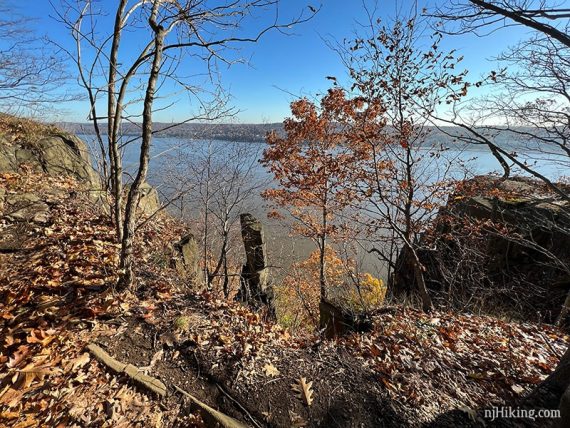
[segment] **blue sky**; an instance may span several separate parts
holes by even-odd
[[[249,65],[241,64],[221,68],[222,82],[232,95],[232,102],[240,111],[237,120],[245,123],[278,122],[288,115],[290,102],[297,96],[312,96],[326,90],[331,84],[325,77],[330,75],[342,77],[345,72],[337,54],[326,46],[325,40],[341,40],[352,36],[359,20],[363,21],[364,13],[361,0],[322,0],[321,10],[313,19],[292,29],[290,36],[276,32],[269,33],[257,44],[241,45],[239,55],[249,59]],[[458,36],[445,38],[443,45],[446,49],[456,48],[465,56],[464,65],[472,75],[478,75],[493,68],[492,57],[525,35],[525,29],[514,27],[495,33],[492,37]],[[53,19],[53,8],[48,0],[27,0],[22,2],[12,1],[12,9],[22,15],[36,18],[33,25],[38,33],[46,35],[67,47],[72,47],[72,41],[65,29]],[[155,121],[182,121],[192,108],[185,94],[176,93],[162,103],[174,102],[174,107],[156,114]],[[87,102],[75,102],[62,106],[65,120],[84,122],[88,113]],[[411,6],[411,1],[378,0],[380,15],[385,21],[393,17],[399,8],[406,10]],[[284,0],[281,7],[281,17],[293,16],[309,3],[318,8],[318,0]],[[125,51],[136,50],[142,36],[135,33],[130,37],[125,38]],[[263,23],[255,20],[245,22],[243,32],[252,32]],[[110,13],[117,0],[99,0],[98,4]],[[420,1],[419,8],[437,3],[431,0],[427,3]],[[100,24],[104,26],[111,24],[109,20],[101,19]],[[60,0],[53,0],[54,5],[58,4]],[[70,75],[76,71],[70,67]],[[70,82],[69,88],[76,90]]]

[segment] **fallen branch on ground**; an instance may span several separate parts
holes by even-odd
[[[105,351],[96,344],[89,344],[87,347],[88,351],[91,352],[96,359],[117,373],[123,373],[133,380],[136,384],[161,396],[164,397],[167,389],[164,383],[157,379],[142,373],[140,369],[133,365],[122,363],[112,357]]]
[[[220,412],[207,405],[196,398],[187,392],[178,387],[179,386],[174,385],[174,387],[178,392],[191,399],[192,402],[205,411],[212,417],[215,421],[225,428],[248,428],[248,426],[239,421]]]

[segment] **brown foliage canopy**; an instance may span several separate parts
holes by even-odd
[[[361,158],[367,156],[364,142],[379,135],[385,124],[382,116],[384,109],[378,102],[365,103],[363,98],[348,98],[341,88],[333,88],[322,99],[319,106],[305,98],[295,101],[291,105],[292,116],[284,121],[285,136],[281,137],[274,131],[267,136],[268,148],[264,151],[262,162],[274,176],[281,187],[265,191],[264,196],[273,201],[280,207],[289,207],[292,215],[302,224],[301,233],[305,236],[316,238],[336,231],[335,225],[331,222],[333,214],[339,212],[348,206],[357,196],[347,183],[360,178],[358,163]],[[314,216],[318,211],[319,217]]]

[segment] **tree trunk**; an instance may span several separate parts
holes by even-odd
[[[227,254],[228,253],[224,254],[223,265],[224,276],[223,285],[223,289],[224,297],[227,299],[229,296],[230,291],[229,288],[229,276],[227,260]]]
[[[204,270],[204,277],[209,291],[211,289],[211,285],[209,268],[208,263],[208,248],[209,226],[209,213],[210,185],[211,151],[211,147],[209,144],[208,149],[208,156],[206,186],[204,221],[203,246]]]
[[[327,206],[327,198],[325,195],[324,203],[324,207],[322,213],[322,234],[320,238],[319,248],[320,252],[319,257],[319,265],[320,301],[322,302],[326,301],[327,295],[326,284],[327,286],[326,271],[326,258],[327,230],[326,230],[328,225],[327,220],[328,215]]]
[[[123,235],[121,245],[121,252],[120,263],[121,273],[118,286],[121,290],[131,287],[134,279],[133,270],[133,244],[136,222],[136,211],[140,197],[140,187],[146,179],[150,157],[149,153],[152,140],[152,110],[156,86],[160,72],[165,34],[164,28],[156,24],[156,19],[160,2],[155,0],[149,22],[155,34],[154,43],[154,53],[152,66],[150,72],[145,96],[143,112],[143,129],[138,172],[129,190],[126,203],[123,224]]]
[[[412,207],[413,205],[415,192],[414,183],[414,174],[413,169],[414,161],[411,150],[411,145],[407,143],[406,150],[406,193],[406,202],[404,207],[405,227],[405,244],[408,248],[412,256],[412,263],[415,280],[422,302],[422,309],[427,312],[432,309],[432,304],[431,299],[428,293],[422,268],[422,264],[413,245],[415,241],[414,233]],[[400,107],[400,130],[404,129],[403,111]],[[406,133],[399,131],[404,135]]]
[[[422,308],[425,312],[429,312],[432,308],[432,302],[427,290],[423,273],[420,266],[414,263],[414,273],[417,283],[419,293],[422,300]]]
[[[565,300],[563,306],[557,319],[556,324],[558,326],[563,326],[566,324],[568,316],[570,309],[570,290],[569,290]]]
[[[216,266],[212,272],[207,271],[207,286],[209,290],[212,285],[214,279],[219,273],[222,268],[224,268],[224,275],[227,275],[227,257],[229,236],[228,221],[227,216],[225,222],[224,220],[222,235],[222,245]],[[226,280],[224,280],[224,284],[226,284]],[[224,292],[226,291],[224,287]]]
[[[325,255],[326,249],[326,239],[324,235],[320,240],[319,251],[319,275],[320,293],[321,301],[326,300],[326,261]]]
[[[413,258],[413,267],[414,275],[419,294],[422,301],[422,308],[425,312],[429,312],[432,308],[432,303],[431,298],[428,293],[424,275],[421,262],[416,252],[413,248],[409,248]]]
[[[111,187],[113,198],[113,218],[118,242],[122,242],[123,234],[123,219],[122,212],[123,208],[122,187],[122,163],[119,150],[115,122],[115,116],[117,112],[117,108],[115,96],[118,55],[122,30],[122,24],[123,14],[127,4],[127,0],[121,0],[117,9],[114,26],[113,38],[109,61],[109,65],[107,111],[109,152],[111,171]]]
[[[539,407],[552,409],[557,408],[561,403],[561,398],[570,386],[570,346],[564,354],[561,359],[555,370],[523,401],[523,405],[530,407]]]

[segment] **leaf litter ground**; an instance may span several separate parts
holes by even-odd
[[[567,346],[568,338],[558,329],[545,325],[510,323],[489,317],[438,312],[425,314],[412,308],[397,306],[381,309],[374,317],[373,331],[326,342],[315,336],[296,337],[243,306],[207,292],[193,293],[170,265],[171,246],[183,233],[183,227],[170,217],[158,216],[144,225],[137,241],[139,292],[117,296],[112,289],[117,276],[117,247],[106,215],[92,204],[74,180],[29,174],[0,174],[0,186],[6,194],[36,193],[49,207],[48,217],[39,222],[11,221],[3,211],[0,228],[0,426],[24,427],[45,426],[202,426],[209,424],[173,390],[175,384],[210,405],[251,426],[422,426],[446,413],[462,409],[461,424],[476,425],[468,416],[471,410],[517,401],[550,373]],[[125,376],[111,374],[84,350],[91,341],[99,344],[118,360],[135,365],[166,383],[169,396],[162,400],[132,385]]]

